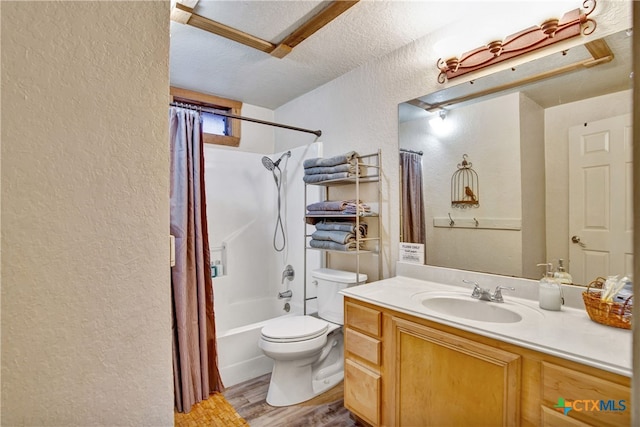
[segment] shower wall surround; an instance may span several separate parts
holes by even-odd
[[[210,145],[205,145],[205,178],[210,248],[226,246],[225,275],[213,279],[216,323],[220,369],[225,387],[270,372],[273,363],[261,353],[257,345],[260,329],[264,321],[283,315],[303,312],[303,267],[304,223],[301,219],[304,211],[303,159],[321,156],[321,143],[291,149],[291,157],[285,157],[279,164],[282,174],[281,198],[282,219],[286,237],[286,247],[281,253],[273,249],[273,234],[277,213],[277,193],[272,174],[262,166],[262,154],[225,149]],[[282,283],[282,271],[289,263],[297,273],[292,282]],[[278,293],[290,288],[293,294],[291,299],[278,299]],[[220,257],[220,252],[212,251],[212,260]],[[284,153],[279,152],[268,155],[277,159]],[[291,312],[286,312],[283,305],[290,302]],[[310,259],[310,265],[321,262],[318,254],[315,261]],[[314,296],[316,289],[308,289]]]

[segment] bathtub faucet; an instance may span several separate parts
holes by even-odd
[[[290,290],[286,290],[288,291],[280,292],[278,294],[278,298],[280,299],[287,298],[291,298],[292,296],[292,291]]]
[[[294,280],[295,275],[293,267],[291,265],[287,265],[284,270],[282,274],[282,283],[283,285],[286,278],[290,281]]]

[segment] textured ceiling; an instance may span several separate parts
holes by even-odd
[[[188,25],[171,22],[170,78],[171,85],[229,98],[259,106],[274,109],[362,65],[385,55],[448,24],[467,20],[474,36],[465,38],[477,44],[480,28],[501,29],[503,36],[523,27],[507,30],[503,25],[515,22],[517,17],[533,20],[531,2],[482,1],[478,0],[458,1],[437,0],[411,1],[362,0],[300,44],[282,59]],[[328,2],[288,0],[220,1],[200,0],[194,9],[195,13],[276,44],[300,25],[325,7]],[[579,1],[569,0],[570,8],[565,0],[550,1],[538,0],[535,10],[540,10],[543,4],[565,4],[559,8],[563,12],[579,6]],[[528,8],[528,13],[522,13],[523,7]],[[505,21],[504,16],[512,17]]]
[[[395,50],[454,20],[470,6],[465,3],[452,2],[448,7],[442,7],[445,2],[429,1],[372,1],[362,0],[299,45],[285,58],[279,59],[257,50],[190,26],[171,22],[171,47],[170,68],[172,85],[235,99],[258,106],[274,109],[299,96],[365,63]],[[194,8],[195,13],[269,41],[276,43],[324,7],[326,3],[314,1],[201,1]]]

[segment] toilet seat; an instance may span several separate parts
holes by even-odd
[[[269,322],[262,328],[261,333],[262,337],[265,341],[281,343],[307,341],[321,336],[327,333],[329,325],[326,321],[310,316],[289,316],[278,319],[275,319]]]

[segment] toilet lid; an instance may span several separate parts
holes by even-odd
[[[269,321],[262,329],[261,333],[264,338],[268,340],[286,341],[298,341],[310,339],[323,335],[328,330],[328,323],[315,317],[307,316],[288,316]]]

